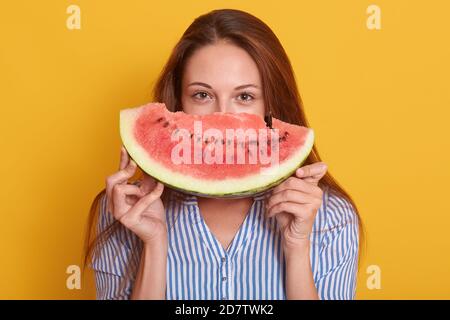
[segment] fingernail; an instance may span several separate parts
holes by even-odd
[[[298,170],[297,168],[297,174],[299,175],[303,175],[304,173],[303,169],[299,168]]]

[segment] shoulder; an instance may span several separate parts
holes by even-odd
[[[323,188],[323,195],[322,204],[317,214],[314,227],[314,231],[322,235],[321,242],[331,242],[344,233],[348,240],[358,241],[359,218],[356,210],[349,199],[327,186]]]
[[[329,221],[331,220],[337,223],[345,224],[350,223],[358,224],[358,216],[355,209],[349,199],[345,197],[329,187],[327,187],[323,195],[324,199],[323,200],[324,210],[326,214]]]
[[[111,234],[111,241],[115,241],[122,245],[124,245],[127,249],[131,250],[139,244],[139,239],[132,231],[128,229],[117,220],[115,218],[112,213],[107,210],[106,203],[106,195],[104,195],[101,200],[101,206],[99,214],[98,225],[97,224],[99,233],[104,231],[115,223],[117,226]]]
[[[137,236],[115,219],[112,213],[107,210],[106,203],[106,195],[103,195],[100,200],[99,215],[97,221],[97,237],[101,236],[100,240],[96,245],[96,250],[97,254],[94,255],[92,262],[92,266],[94,270],[106,272],[122,276],[124,272],[124,266],[130,263],[130,259],[134,258],[134,252],[139,251],[141,244],[140,240]]]
[[[97,235],[104,231],[110,226],[114,223],[114,219],[113,215],[109,212],[108,212],[106,204],[106,191],[101,198],[99,202],[100,206],[99,207],[99,215],[97,221]]]

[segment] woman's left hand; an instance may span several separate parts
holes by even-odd
[[[326,174],[327,166],[324,162],[320,162],[302,167],[296,170],[295,174],[273,189],[272,194],[268,200],[266,213],[268,218],[275,216],[282,232],[284,250],[293,250],[307,246],[309,247],[309,239],[317,212],[322,203],[322,189],[318,186],[318,182]]]

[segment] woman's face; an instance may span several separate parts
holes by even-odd
[[[264,116],[264,105],[260,75],[256,63],[246,51],[235,45],[222,41],[213,45],[209,45],[199,49],[190,57],[186,63],[182,81],[182,103],[183,111],[190,114],[209,114],[215,112],[224,112],[236,113],[245,112]]]

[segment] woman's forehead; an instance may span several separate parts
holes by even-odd
[[[186,86],[193,82],[201,82],[206,83],[213,87],[234,88],[237,86],[245,84],[254,84],[260,87],[260,78],[259,71],[256,64],[250,55],[243,49],[235,45],[227,43],[217,43],[217,44],[205,46],[197,50],[188,60],[185,67],[183,77],[183,85]]]

